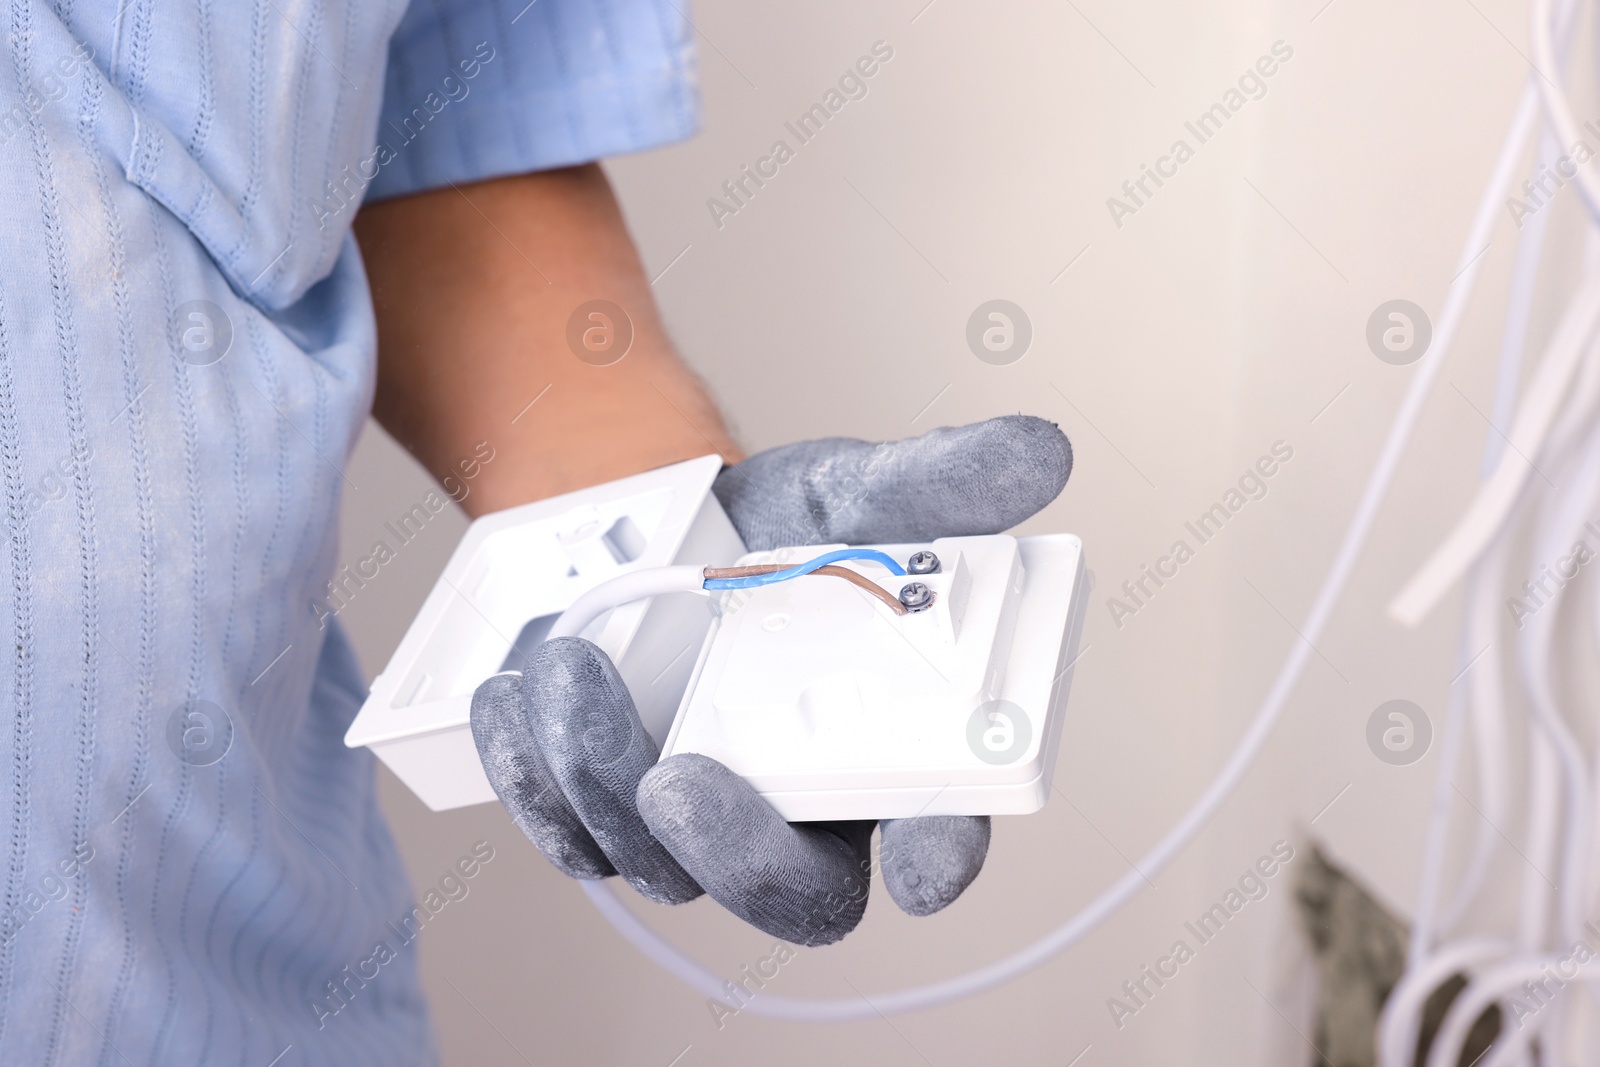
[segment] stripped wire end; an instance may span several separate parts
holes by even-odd
[[[897,615],[908,615],[908,608],[892,594],[858,572],[830,564],[842,560],[868,560],[880,563],[897,576],[905,576],[906,570],[891,557],[879,551],[846,549],[824,554],[800,565],[764,564],[739,567],[707,567],[704,571],[704,588],[710,591],[729,590],[760,587],[811,575],[841,578],[857,586],[878,599]]]

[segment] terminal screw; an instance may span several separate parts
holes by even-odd
[[[907,561],[906,568],[908,574],[921,575],[940,573],[941,563],[936,554],[927,550],[921,550],[911,555]]]
[[[898,598],[900,602],[909,612],[914,613],[922,611],[931,606],[934,598],[933,592],[926,584],[919,582],[912,582],[905,585],[901,590]]]

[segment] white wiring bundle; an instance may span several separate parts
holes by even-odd
[[[1499,1006],[1500,1032],[1481,1067],[1593,1063],[1600,1036],[1600,939],[1586,925],[1599,918],[1600,854],[1597,850],[1600,751],[1587,751],[1577,730],[1571,676],[1572,616],[1583,610],[1568,584],[1595,550],[1586,527],[1600,511],[1600,180],[1579,165],[1571,176],[1589,216],[1584,274],[1518,401],[1516,394],[1548,214],[1540,211],[1521,231],[1505,328],[1493,425],[1511,427],[1506,439],[1492,433],[1485,450],[1483,486],[1456,528],[1390,606],[1393,617],[1414,626],[1458,580],[1467,586],[1460,673],[1452,687],[1406,973],[1385,1005],[1377,1048],[1382,1067],[1409,1067],[1414,1061],[1424,1003],[1442,983],[1459,973],[1468,981],[1441,1022],[1426,1067],[1456,1067],[1473,1024],[1488,1007]],[[1552,169],[1563,149],[1580,141],[1570,101],[1561,85],[1577,5],[1535,0],[1531,7],[1534,63],[1523,107],[1538,95],[1546,119],[1538,160]],[[1512,783],[1511,730],[1526,746],[1526,821],[1517,929],[1510,936],[1488,937],[1460,931],[1463,918],[1480,896],[1507,824]],[[1443,901],[1440,892],[1461,755],[1470,739],[1477,772],[1477,837],[1453,898]],[[1527,582],[1510,581],[1520,606],[1515,628],[1502,608],[1514,551],[1531,536]],[[1510,658],[1521,708],[1508,698],[1504,668]],[[1600,636],[1600,598],[1589,588],[1595,636]]]
[[[1483,1008],[1520,992],[1524,981],[1540,981],[1575,942],[1595,908],[1600,752],[1585,754],[1566,719],[1551,680],[1562,600],[1557,591],[1525,625],[1515,648],[1518,679],[1529,707],[1529,824],[1521,922],[1514,938],[1445,938],[1472,905],[1496,856],[1510,791],[1505,759],[1508,716],[1498,655],[1499,600],[1514,530],[1537,509],[1536,559],[1563,557],[1600,501],[1600,354],[1594,333],[1600,317],[1600,240],[1592,241],[1589,271],[1511,418],[1547,213],[1539,212],[1522,231],[1505,333],[1494,424],[1512,423],[1509,451],[1491,434],[1485,486],[1460,526],[1391,608],[1397,620],[1413,624],[1458,580],[1468,581],[1463,664],[1441,739],[1439,777],[1407,973],[1386,1004],[1379,1049],[1383,1067],[1410,1067],[1423,1003],[1439,984],[1460,972],[1470,981],[1447,1015],[1427,1067],[1455,1067],[1466,1035]],[[1271,688],[1227,761],[1186,813],[1129,870],[1073,916],[1026,947],[960,975],[901,990],[826,1001],[765,994],[738,1006],[743,1012],[798,1021],[841,1022],[930,1008],[983,993],[1012,980],[1069,948],[1120,909],[1197,836],[1241,781],[1277,723],[1349,579],[1410,440],[1419,413],[1460,326],[1497,218],[1542,109],[1550,131],[1540,151],[1547,164],[1579,137],[1570,104],[1556,82],[1532,73],[1477,211],[1431,345],[1417,366],[1335,558]],[[598,909],[641,952],[694,989],[713,1000],[728,1002],[723,978],[660,937],[623,904],[606,881],[580,883]],[[1456,768],[1468,725],[1478,768],[1477,804],[1485,816],[1458,892],[1447,904],[1437,900]],[[700,568],[686,567],[627,575],[641,584],[627,591],[609,582],[569,610],[551,634],[571,634],[616,603],[664,592],[717,588]],[[1545,1055],[1558,1049],[1573,997],[1555,1002],[1519,1029],[1506,1013],[1502,1039],[1480,1067],[1529,1064],[1529,1041],[1537,1037]],[[1569,42],[1576,0],[1564,0],[1558,17],[1552,0],[1534,0],[1534,57],[1540,71],[1557,75],[1557,45]],[[1600,178],[1579,167],[1575,180],[1590,215],[1600,220]],[[1584,983],[1600,979],[1599,961],[1580,972]],[[1578,490],[1563,496],[1548,491],[1545,479]],[[1557,872],[1553,888],[1539,872]]]

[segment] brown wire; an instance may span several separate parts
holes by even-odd
[[[894,596],[866,577],[848,568],[832,565],[825,565],[807,573],[811,575],[822,575],[842,578],[875,596],[898,615],[908,615],[908,609]],[[765,564],[739,567],[707,567],[704,572],[706,579],[716,580],[749,577],[790,569],[793,564]]]

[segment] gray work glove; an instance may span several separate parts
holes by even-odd
[[[579,637],[545,641],[528,656],[521,675],[497,674],[478,687],[470,712],[474,739],[490,783],[520,828],[558,868],[574,878],[597,879],[619,874],[652,901],[679,904],[707,892],[727,909],[774,937],[806,946],[836,943],[857,925],[865,909],[871,864],[869,848],[874,821],[788,824],[741,778],[710,757],[681,753],[662,762],[613,663],[597,646]],[[768,450],[720,473],[713,489],[750,550],[791,545],[901,543],[1005,531],[1047,505],[1063,489],[1073,464],[1069,441],[1053,423],[1019,414],[882,445],[837,437]],[[883,821],[879,861],[890,896],[913,916],[935,913],[959,896],[980,870],[991,838],[988,817],[926,817]]]

